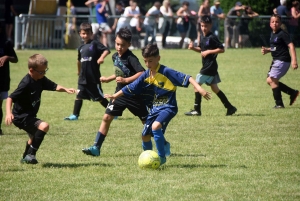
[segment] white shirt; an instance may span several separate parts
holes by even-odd
[[[154,15],[158,15],[160,14],[160,10],[158,9],[156,9],[158,8],[154,6],[152,7],[148,10],[147,14],[151,15],[149,16],[147,16],[144,21],[144,25],[151,25],[151,26],[155,24],[156,22],[156,16]]]

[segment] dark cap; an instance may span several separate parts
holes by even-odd
[[[240,2],[236,2],[236,4],[234,5],[238,6],[242,6],[242,3]]]

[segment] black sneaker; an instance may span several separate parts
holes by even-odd
[[[276,105],[272,108],[277,109],[283,109],[286,108],[282,105]]]
[[[233,106],[227,109],[226,117],[227,116],[229,116],[234,114],[237,110],[237,108]]]
[[[38,162],[35,156],[36,155],[27,154],[22,160],[21,158],[21,163],[33,164],[37,164]]]
[[[290,105],[294,105],[293,104],[296,100],[298,96],[300,93],[298,90],[294,90],[296,91],[291,95],[290,96]]]
[[[183,114],[186,114],[184,115],[191,116],[201,116],[201,111],[192,110]]]

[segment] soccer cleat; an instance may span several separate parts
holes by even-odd
[[[170,147],[170,143],[168,141],[164,146],[165,156],[167,157],[171,155]]]
[[[96,146],[92,146],[88,148],[83,148],[82,151],[84,154],[94,156],[100,156],[100,152],[99,148],[96,147]]]
[[[161,166],[166,163],[166,157],[160,157],[160,166]]]
[[[0,136],[3,135],[2,129],[0,129]]]
[[[38,162],[35,157],[35,155],[27,154],[22,160],[21,158],[21,163],[33,164],[37,164]]]
[[[227,109],[226,117],[227,116],[229,116],[234,114],[237,110],[237,108],[233,106]]]
[[[118,116],[116,116],[115,115],[114,120],[117,120],[118,118]]]
[[[281,105],[276,105],[272,108],[277,109],[284,109],[285,107]]]
[[[64,120],[68,120],[73,121],[74,120],[78,120],[78,117],[75,115],[73,114],[68,117],[65,117]]]
[[[192,110],[183,114],[186,114],[184,115],[191,116],[201,116],[201,111]]]
[[[290,105],[294,105],[293,104],[296,100],[298,96],[299,94],[300,96],[300,92],[298,90],[294,90],[296,91],[291,95],[290,96]]]

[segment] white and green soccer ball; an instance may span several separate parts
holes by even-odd
[[[160,158],[156,152],[151,150],[147,150],[143,152],[140,155],[138,160],[138,164],[141,169],[157,169],[160,165]]]

